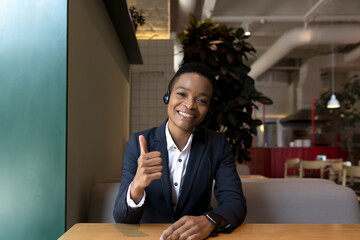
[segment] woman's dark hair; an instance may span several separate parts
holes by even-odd
[[[170,81],[168,87],[168,92],[171,92],[174,84],[179,78],[182,74],[187,73],[196,73],[208,79],[212,86],[213,90],[215,89],[214,87],[216,79],[214,74],[212,70],[208,67],[201,63],[194,62],[190,63],[187,63],[181,66]]]

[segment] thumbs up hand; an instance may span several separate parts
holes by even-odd
[[[140,154],[138,160],[138,167],[133,181],[131,185],[130,194],[131,199],[137,204],[143,196],[145,188],[150,185],[153,180],[160,179],[162,176],[162,172],[163,168],[161,164],[162,163],[161,152],[157,151],[149,152],[147,150],[147,143],[145,138],[142,134],[139,136]]]

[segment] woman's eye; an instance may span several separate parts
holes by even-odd
[[[207,104],[208,103],[207,100],[203,99],[201,99],[197,100],[202,104]]]
[[[186,95],[184,93],[180,92],[178,92],[177,95],[181,97],[184,97]]]

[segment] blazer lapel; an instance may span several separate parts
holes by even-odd
[[[204,160],[205,149],[204,138],[204,134],[200,133],[195,134],[193,140],[190,153],[189,161],[187,165],[186,171],[180,194],[176,211],[176,215],[181,212],[189,197],[192,188],[195,181],[196,176],[199,169],[200,162]]]
[[[169,172],[167,144],[166,140],[165,129],[166,124],[166,120],[159,128],[157,128],[154,139],[155,141],[155,149],[160,149],[161,154],[162,158],[162,164],[163,168],[161,180],[162,187],[165,198],[170,211],[171,211],[173,217],[173,221],[175,220],[173,207],[172,204],[172,197],[170,181],[170,176]]]

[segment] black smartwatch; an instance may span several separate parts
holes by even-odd
[[[209,212],[207,212],[203,214],[215,227],[214,230],[215,231],[219,229],[220,229],[222,221],[222,217],[215,213],[216,212],[211,211]]]

